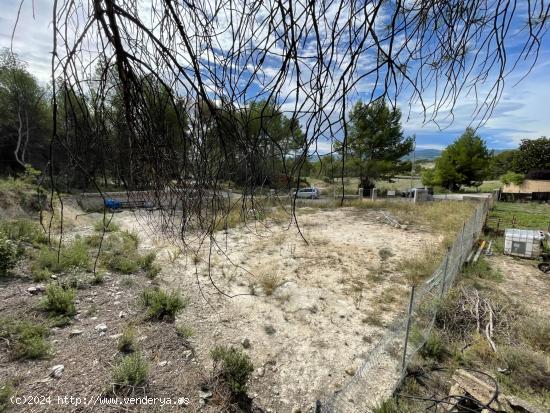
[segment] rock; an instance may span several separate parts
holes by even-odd
[[[82,334],[83,332],[83,330],[73,329],[75,330],[72,330],[69,334],[69,338],[71,338]]]
[[[243,347],[243,348],[247,349],[251,347],[251,344],[249,339],[248,338],[244,338],[241,342],[241,343]]]
[[[115,301],[114,300],[113,305],[117,306],[121,304],[120,301]]]
[[[36,288],[37,287],[30,286],[32,287],[27,288],[27,292],[33,295],[37,293],[38,292]]]
[[[56,365],[52,367],[50,375],[52,377],[58,379],[62,376],[64,369],[64,365]]]
[[[120,338],[123,334],[121,333],[117,333],[119,334],[110,335],[109,338],[112,339],[116,339]]]
[[[257,376],[259,377],[263,377],[265,373],[265,371],[263,367],[261,367],[257,369]]]
[[[542,413],[544,412],[543,408],[534,405],[524,400],[514,396],[505,396],[509,404],[514,410],[514,411],[530,413]]]
[[[94,328],[96,331],[103,332],[107,331],[107,325],[104,323],[100,323],[102,324],[99,324]]]
[[[51,279],[56,280],[58,278],[57,275],[53,274],[50,276]]]
[[[157,364],[159,367],[163,367],[167,365],[168,363],[169,362],[165,360],[163,361],[162,361]]]
[[[190,359],[191,357],[192,359],[192,354],[193,354],[192,350],[187,350],[183,352],[183,354],[186,360]]]
[[[354,376],[356,371],[355,367],[348,367],[345,371],[345,373],[349,375],[350,376]]]
[[[206,400],[212,397],[213,393],[211,391],[207,390],[199,390],[199,398],[203,400]]]
[[[126,315],[127,314],[123,311],[120,311],[118,315],[119,318],[124,318]]]

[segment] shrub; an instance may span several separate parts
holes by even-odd
[[[162,320],[174,320],[177,313],[184,309],[188,303],[178,293],[173,291],[169,293],[159,289],[145,289],[142,294],[142,301],[144,306],[148,308],[148,316],[153,319]]]
[[[500,179],[502,183],[507,184],[511,184],[520,185],[524,182],[525,178],[526,177],[522,174],[510,171],[503,175],[502,175]]]
[[[523,338],[534,348],[546,352],[550,352],[550,321],[544,318],[533,316],[531,318],[518,320],[518,328]]]
[[[6,276],[10,270],[13,269],[17,261],[17,250],[15,245],[4,233],[0,231],[0,276]]]
[[[105,275],[104,273],[100,271],[96,271],[92,278],[91,283],[94,285],[98,285],[103,283],[104,281]]]
[[[130,326],[123,330],[123,332],[119,339],[118,344],[118,350],[124,353],[128,353],[136,351],[136,344],[135,329]]]
[[[55,283],[50,283],[46,289],[46,296],[43,302],[44,309],[55,315],[70,316],[74,315],[76,311],[74,301],[76,293],[73,289],[65,289]]]
[[[115,367],[113,374],[114,383],[118,386],[136,386],[145,384],[148,378],[149,366],[148,362],[145,359],[140,353],[135,353],[124,357]]]
[[[0,337],[11,342],[11,357],[15,359],[39,359],[44,358],[50,354],[50,347],[45,339],[48,332],[47,328],[39,324],[24,320],[0,319]]]
[[[238,394],[242,394],[246,392],[246,384],[250,375],[253,371],[253,365],[248,355],[242,351],[232,347],[216,346],[211,352],[211,356],[217,366],[219,365],[220,371],[222,376],[228,384],[233,393]]]
[[[156,252],[152,252],[142,256],[138,260],[138,264],[142,269],[146,271],[147,278],[154,278],[160,273],[161,269],[158,265],[154,263],[156,256]]]
[[[15,220],[8,220],[0,222],[0,231],[5,233],[8,238],[16,242],[23,242],[35,244],[39,244],[47,242],[47,237],[42,227],[37,223],[28,219],[17,219]]]
[[[119,229],[118,225],[115,224],[113,220],[104,219],[102,218],[94,224],[94,229],[99,232],[114,232],[118,230]]]
[[[118,233],[112,234],[105,238],[102,247],[102,260],[104,263],[110,270],[119,272],[124,274],[135,273],[140,267],[140,257],[137,251],[138,243],[138,236],[132,233],[124,231]]]

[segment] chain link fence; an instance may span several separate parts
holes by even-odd
[[[481,232],[489,210],[493,204],[493,197],[485,199],[479,204],[470,218],[464,225],[437,268],[429,279],[422,284],[412,288],[407,310],[399,315],[389,327],[385,335],[367,357],[352,379],[339,391],[327,400],[317,402],[317,412],[327,413],[369,412],[383,401],[390,397],[401,382],[408,366],[413,357],[426,342],[434,325],[437,312],[437,303],[453,285]]]

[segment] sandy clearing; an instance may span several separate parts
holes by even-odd
[[[326,210],[301,216],[299,222],[309,244],[305,243],[295,228],[273,223],[253,229],[240,228],[218,233],[215,239],[219,248],[204,244],[199,250],[200,261],[195,264],[190,253],[180,255],[172,242],[163,238],[161,232],[141,224],[131,212],[118,213],[114,219],[121,227],[140,232],[143,249],[159,248],[158,258],[163,268],[161,276],[170,288],[179,289],[190,298],[190,305],[177,321],[191,326],[197,332],[193,340],[199,358],[206,366],[210,365],[209,352],[217,344],[240,346],[245,337],[250,343],[249,353],[256,369],[250,382],[249,393],[261,407],[278,412],[309,410],[317,399],[324,399],[347,383],[370,351],[384,334],[385,326],[404,309],[408,291],[401,275],[396,270],[396,264],[441,241],[440,237],[418,229],[397,229],[383,223],[381,212],[343,208],[335,210]],[[278,285],[270,296],[262,286],[267,278]],[[383,249],[389,250],[391,257],[383,259],[379,252]],[[209,248],[212,248],[210,276],[207,265]]]

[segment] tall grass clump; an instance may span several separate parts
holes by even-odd
[[[52,272],[56,273],[65,271],[71,267],[75,267],[85,269],[89,269],[91,265],[91,260],[89,252],[89,247],[83,239],[78,238],[66,245],[62,245],[59,254],[57,250],[45,245],[40,248],[34,259],[33,266],[33,272],[43,269],[47,269]]]
[[[0,232],[3,232],[7,237],[13,241],[20,243],[42,244],[47,242],[47,237],[42,227],[38,223],[28,219],[19,219],[0,221]]]
[[[102,218],[95,223],[94,226],[95,231],[102,232],[113,232],[118,231],[119,227],[118,226],[113,220],[105,219]]]

